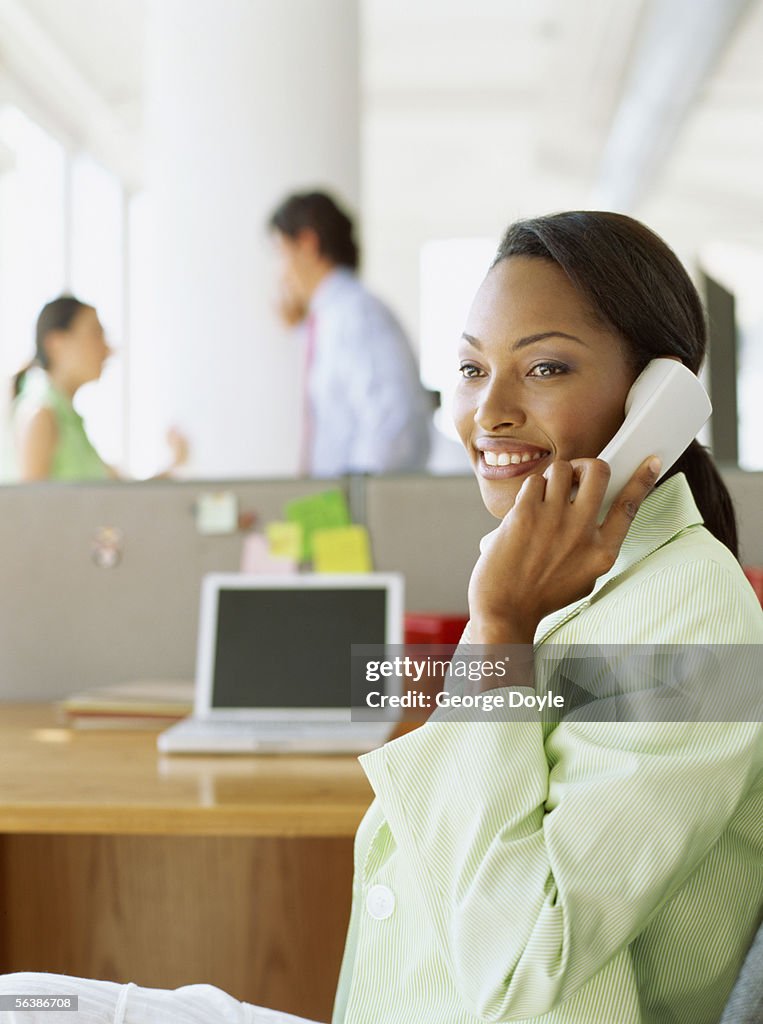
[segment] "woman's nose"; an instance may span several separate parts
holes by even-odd
[[[522,425],[526,421],[526,416],[513,386],[507,382],[494,377],[486,383],[481,392],[480,399],[475,409],[474,421],[480,428],[491,432],[501,427]]]

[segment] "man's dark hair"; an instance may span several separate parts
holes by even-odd
[[[288,197],[274,210],[269,219],[268,227],[294,239],[305,229],[312,229],[317,236],[321,255],[337,265],[357,269],[359,261],[359,249],[354,237],[353,222],[347,213],[326,193],[317,191],[294,194]]]

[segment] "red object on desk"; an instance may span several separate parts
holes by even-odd
[[[744,566],[743,570],[747,578],[750,582],[762,606],[763,606],[763,567]]]
[[[429,644],[458,645],[469,616],[428,613],[407,613],[404,620],[405,636],[405,644]]]
[[[431,652],[419,650],[414,653],[417,657],[425,657],[429,654],[441,660],[449,660],[458,644],[468,620],[468,616],[431,613],[406,613],[404,619],[404,638],[406,647],[415,647],[419,645],[433,648]],[[418,727],[425,722],[434,707],[430,706],[427,711],[406,709],[393,734],[394,739]],[[424,682],[418,684],[417,688],[426,692],[432,699],[442,688],[443,679],[441,674],[426,678]]]

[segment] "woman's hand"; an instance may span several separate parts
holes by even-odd
[[[170,473],[174,470],[182,466],[187,462],[189,454],[189,446],[187,438],[178,430],[174,426],[167,431],[166,440],[172,454],[172,458],[171,463],[166,472]]]
[[[156,474],[148,479],[157,480],[171,479],[175,470],[183,465],[188,461],[189,453],[189,444],[185,435],[175,427],[171,427],[167,432],[166,437],[166,441],[172,453],[172,459],[170,465],[162,472]]]
[[[512,508],[489,540],[473,571],[469,587],[469,600],[472,643],[479,644],[532,643],[537,625],[546,615],[588,595],[599,577],[612,568],[639,505],[654,486],[660,471],[660,461],[652,456],[642,464],[617,497],[601,526],[597,519],[610,475],[609,465],[595,458],[552,462],[547,480],[538,474],[525,479]],[[577,495],[571,500],[573,483],[578,483]]]

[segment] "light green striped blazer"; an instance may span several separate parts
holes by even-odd
[[[763,901],[763,738],[758,723],[646,723],[563,721],[551,729],[532,719],[507,722],[433,722],[360,758],[377,797],[356,834],[352,914],[333,1018],[335,1024],[469,1024],[479,1021],[529,1021],[556,1024],[716,1024],[755,930]],[[735,559],[704,527],[683,474],[659,486],[642,504],[612,570],[599,580],[591,596],[544,619],[535,637],[536,644],[762,644],[763,614]]]

